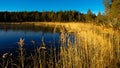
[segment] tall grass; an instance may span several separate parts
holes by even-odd
[[[46,46],[44,42],[44,40],[42,40],[42,43],[40,47],[35,47],[33,53],[28,57],[23,57],[23,53],[21,49],[20,52],[22,58],[21,59],[21,63],[18,64],[22,64],[22,68],[58,68],[120,68],[120,34],[119,30],[115,30],[112,28],[107,28],[103,26],[98,26],[91,24],[75,24],[69,23],[71,24],[65,24],[61,26],[59,26],[61,28],[60,33],[60,46],[61,47],[57,48],[53,45],[49,45],[51,46],[48,48]],[[56,28],[52,31],[55,33],[56,32]],[[35,45],[35,43],[33,40],[33,45]],[[28,60],[31,62],[24,62]],[[72,36],[72,40],[71,38]],[[22,48],[21,46],[20,48]],[[22,59],[23,58],[25,59]]]

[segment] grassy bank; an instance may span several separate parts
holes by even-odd
[[[20,68],[119,68],[120,66],[120,34],[119,30],[115,29],[111,27],[107,27],[103,26],[104,25],[99,26],[92,24],[74,23],[32,23],[36,26],[50,26],[54,28],[52,32],[56,32],[56,30],[59,26],[60,32],[60,41],[59,41],[61,45],[60,46],[58,49],[53,46],[55,45],[51,45],[50,44],[51,48],[47,49],[45,45],[44,40],[41,46],[34,49],[32,54],[31,52],[30,56],[25,54],[25,49],[21,46],[24,46],[24,40],[22,39],[20,39],[19,44],[19,53],[18,57],[14,58],[15,59],[11,58],[11,57],[8,59],[9,54],[5,55],[8,57],[2,57],[3,61],[3,63],[1,63],[1,67],[10,66],[12,66]],[[70,39],[71,35],[75,38],[72,40]],[[35,45],[35,41],[32,41],[33,45]],[[11,63],[11,61],[10,59],[13,59]]]
[[[87,26],[85,27],[90,26],[97,26],[101,28],[107,28],[118,29],[120,30],[120,27],[116,28],[114,28],[112,25],[108,24],[110,25],[106,25],[102,24],[104,25],[100,24],[99,25],[95,23],[90,23],[76,22],[14,22],[16,23],[12,22],[14,23],[10,22],[12,23],[0,23],[0,25],[7,25],[18,26],[18,28],[21,24],[22,25],[24,29],[24,26],[34,26],[38,27],[36,26],[46,27],[50,27],[54,28],[56,25],[57,28],[61,28],[61,26],[63,26],[67,28],[68,27],[70,27],[74,29],[75,28],[79,28],[77,27],[81,26],[79,27],[84,26],[82,27]]]

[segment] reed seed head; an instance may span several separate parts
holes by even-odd
[[[4,53],[2,56],[3,60],[4,59],[7,57],[8,53]]]
[[[21,47],[23,47],[24,43],[24,39],[22,38],[20,38],[20,42],[19,40],[18,45]]]

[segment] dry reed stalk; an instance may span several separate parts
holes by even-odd
[[[22,48],[24,44],[24,39],[22,38],[20,38],[20,41],[18,43],[20,51],[20,57],[22,68],[24,68],[24,57],[23,52],[23,48]]]

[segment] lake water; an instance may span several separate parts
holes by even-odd
[[[18,49],[18,46],[19,48],[17,41],[18,43],[21,37],[23,38],[25,42],[24,41],[25,45],[24,43],[24,48],[27,48],[25,49],[29,48],[33,47],[33,46],[31,41],[34,40],[36,45],[39,46],[42,42],[42,38],[44,38],[44,43],[45,41],[46,46],[48,46],[52,44],[53,45],[58,46],[59,42],[59,35],[61,34],[57,33],[53,33],[48,31],[36,30],[38,31],[28,30],[22,30],[18,29],[20,30],[9,29],[5,30],[7,29],[0,29],[0,49],[1,51],[0,52],[12,51]]]
[[[44,42],[47,48],[51,47],[51,46],[55,47],[59,49],[60,41],[59,36],[60,38],[60,29],[56,29],[56,31],[57,32],[53,33],[54,27],[46,26],[48,27],[42,26],[35,26],[32,24],[0,24],[0,54],[7,52],[14,52],[19,50],[18,47],[19,49],[18,43],[21,37],[24,39],[24,44],[23,48],[26,49],[24,50],[30,52],[28,51],[33,50],[34,46],[31,41],[34,40],[35,42],[35,46],[38,47],[42,44],[42,38],[44,38]],[[69,37],[71,40],[71,42],[74,42],[74,38],[72,34]],[[69,36],[65,36],[67,37],[68,37]],[[67,39],[66,37],[66,39],[67,42]],[[68,44],[66,43],[68,42],[65,43]]]

